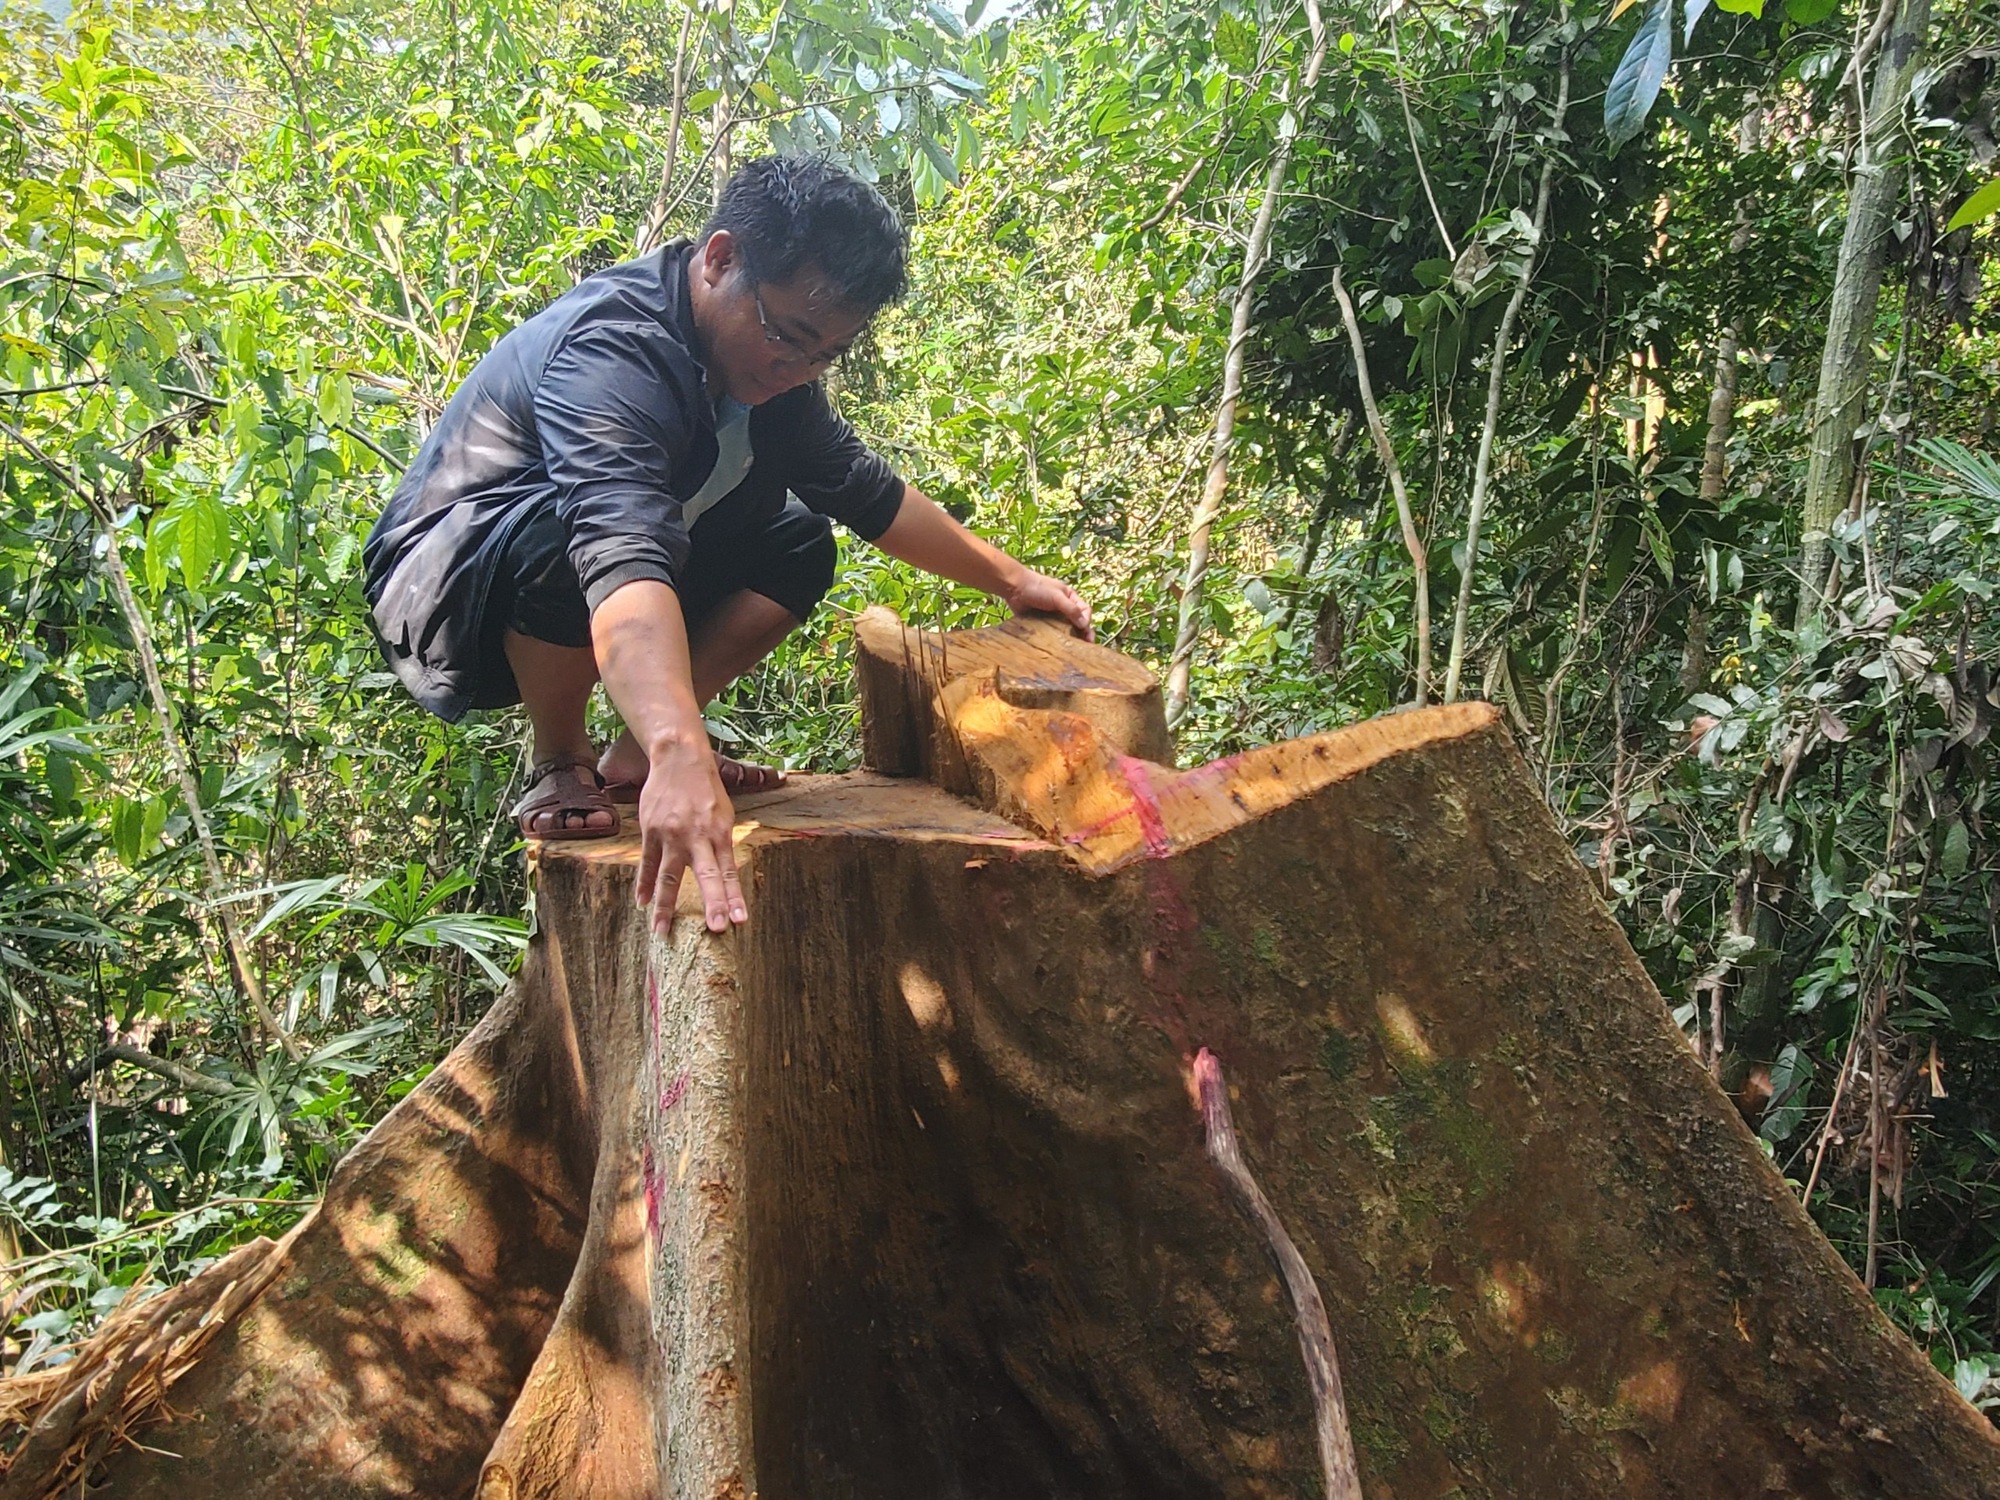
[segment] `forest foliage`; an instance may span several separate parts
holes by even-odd
[[[719,173],[745,152],[830,150],[878,182],[915,227],[916,291],[833,377],[839,401],[910,477],[1016,553],[1085,587],[1107,640],[1170,673],[1184,760],[1340,725],[1411,702],[1480,694],[1501,705],[1549,802],[1705,1061],[1883,1305],[1978,1402],[2000,1399],[2000,890],[1986,822],[2000,516],[2000,10],[1989,0],[1319,0],[1047,0],[1006,8],[839,0],[227,0],[49,11],[6,0],[0,103],[0,1248],[7,1365],[43,1364],[142,1279],[173,1279],[299,1213],[345,1150],[451,1046],[504,981],[528,931],[511,802],[523,771],[522,723],[503,713],[445,727],[409,706],[376,655],[356,577],[360,539],[455,384],[502,332],[592,271],[701,223]],[[952,626],[991,618],[990,602],[906,572],[856,544],[822,618],[711,711],[723,744],[828,771],[856,758],[846,619],[869,601]]]

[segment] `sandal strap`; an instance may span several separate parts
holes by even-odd
[[[616,823],[601,828],[566,824],[537,833],[525,826],[527,820],[542,812],[609,811],[616,815],[616,809],[604,791],[602,781],[590,763],[576,757],[558,757],[536,765],[525,793],[508,812],[521,826],[523,834],[544,838],[576,838],[608,836],[616,831]]]
[[[535,763],[530,768],[526,776],[529,787],[560,770],[569,769],[583,771],[600,787],[604,785],[603,778],[598,774],[595,757],[580,755],[565,755],[551,757]]]

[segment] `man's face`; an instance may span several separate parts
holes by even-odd
[[[753,281],[742,253],[727,231],[716,231],[697,254],[690,268],[695,319],[710,377],[732,398],[754,407],[816,379],[847,350],[869,320],[843,304],[817,266],[809,263],[783,283]]]

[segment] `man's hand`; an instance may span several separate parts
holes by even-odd
[[[973,534],[914,486],[906,486],[897,517],[874,542],[884,551],[927,572],[972,586],[1002,599],[1016,614],[1047,613],[1061,618],[1086,640],[1094,640],[1091,610],[1075,589],[1062,582],[1033,570]]]
[[[1088,604],[1072,586],[1050,576],[1027,569],[1020,582],[1002,597],[1014,614],[1046,614],[1061,617],[1086,641],[1094,640],[1092,613]]]
[[[638,806],[643,851],[633,894],[639,907],[651,909],[655,932],[670,931],[682,874],[692,868],[700,887],[708,929],[719,933],[748,919],[733,856],[733,808],[719,777],[694,694],[684,620],[676,592],[664,582],[640,578],[614,589],[592,615],[592,636],[602,681],[634,738],[647,750],[648,770]]]
[[[650,906],[654,931],[663,936],[670,931],[683,872],[692,868],[700,890],[708,930],[719,933],[748,919],[733,852],[734,811],[704,736],[694,740],[671,739],[651,755],[649,771],[640,796],[639,813],[642,853],[635,886],[635,900],[642,909]]]

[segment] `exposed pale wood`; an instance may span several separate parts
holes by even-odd
[[[1071,712],[1090,722],[1106,742],[1122,752],[1165,763],[1174,757],[1159,683],[1141,665],[1116,652],[1075,638],[1065,627],[1046,619],[1016,619],[985,629],[941,634],[906,626],[890,611],[876,606],[862,613],[855,630],[857,677],[862,699],[864,761],[872,769],[892,775],[921,776],[958,791],[951,748],[937,743],[934,694],[967,674],[994,677],[996,693],[1014,706]]]
[[[937,698],[943,737],[961,747],[971,796],[1067,848],[1085,868],[1103,874],[1138,858],[1169,858],[1255,818],[1272,813],[1392,755],[1490,728],[1498,712],[1486,702],[1437,707],[1379,718],[1351,728],[1267,747],[1181,772],[1112,750],[1081,716],[1014,707],[999,696],[991,676],[959,677]]]

